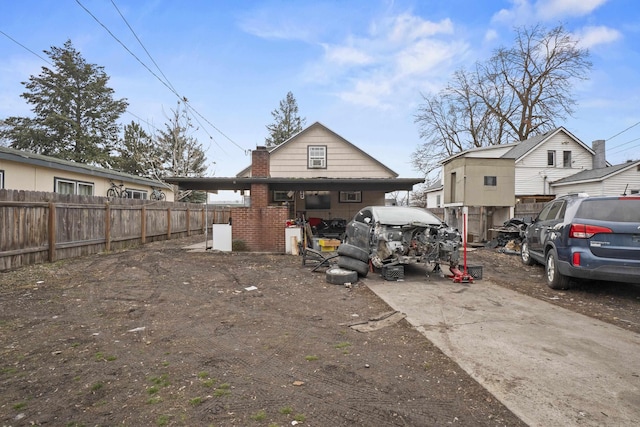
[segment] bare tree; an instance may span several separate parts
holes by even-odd
[[[453,74],[451,82],[445,89],[434,95],[423,96],[424,103],[420,106],[415,117],[421,139],[425,141],[412,153],[412,165],[426,176],[439,167],[440,161],[456,153],[472,148],[523,140],[554,128],[573,113],[574,99],[571,93],[573,81],[587,79],[591,66],[588,50],[577,47],[579,42],[560,25],[548,31],[540,26],[516,29],[515,44],[511,47],[497,49],[489,60],[476,63],[472,70],[458,70]]]

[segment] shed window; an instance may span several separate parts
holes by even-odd
[[[308,146],[308,169],[325,169],[327,164],[327,146]]]
[[[547,153],[547,165],[550,166],[555,166],[556,162],[555,161],[555,151],[551,150],[550,149]]]
[[[4,171],[2,170],[0,170],[0,189],[4,189]]]
[[[497,177],[495,176],[484,176],[484,185],[487,186],[496,186],[497,184]]]

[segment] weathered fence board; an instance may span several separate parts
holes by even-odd
[[[54,193],[0,190],[0,271],[31,264],[81,256],[155,241],[187,236],[193,234],[202,234],[212,217],[225,218],[228,222],[229,212],[217,213],[201,204],[194,204],[124,199],[111,200],[103,197],[64,195]]]

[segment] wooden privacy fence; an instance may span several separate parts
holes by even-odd
[[[195,204],[125,199],[111,199],[103,197],[64,195],[52,193],[0,190],[0,271],[36,263],[48,262],[106,251],[115,250],[159,240],[183,237],[203,233],[208,222],[219,219],[228,221],[229,212],[216,213],[202,204]]]

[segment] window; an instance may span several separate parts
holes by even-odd
[[[549,203],[543,210],[539,215],[538,219],[541,221],[547,221],[556,219],[559,215],[564,216],[565,206],[564,201],[559,201],[557,202]]]
[[[440,207],[441,203],[441,195],[437,195],[436,198],[436,207]]]
[[[571,160],[571,151],[563,151],[563,167],[566,168],[571,168],[572,161]]]
[[[94,183],[80,181],[61,178],[54,178],[54,192],[62,194],[72,194],[90,196],[94,195]]]
[[[326,162],[327,146],[308,146],[308,169],[326,169]]]
[[[147,191],[128,188],[127,187],[126,191],[128,195],[128,198],[146,200],[148,197],[148,193]]]
[[[450,176],[451,176],[450,185],[450,202],[456,202],[456,184],[457,186],[456,177],[456,172],[452,172]]]
[[[484,176],[484,185],[487,186],[497,186],[497,177],[495,176]]]
[[[345,192],[341,191],[339,194],[339,201],[342,203],[360,203],[361,201],[361,192],[359,191],[349,192]]]
[[[305,209],[310,210],[331,209],[331,202],[330,193],[326,191],[321,191],[317,192],[305,192]]]
[[[550,166],[555,166],[555,151],[551,150],[547,152],[547,165]]]
[[[295,195],[295,191],[273,191],[273,201],[278,202],[288,202],[293,201]]]
[[[2,170],[0,170],[0,189],[4,189],[4,171]]]

